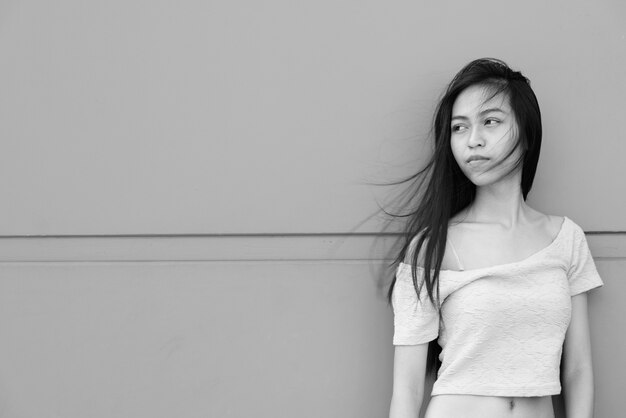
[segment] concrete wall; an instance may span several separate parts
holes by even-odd
[[[429,148],[422,143],[436,98],[452,75],[469,60],[483,56],[500,57],[529,76],[542,106],[545,132],[541,161],[529,204],[548,213],[566,215],[584,227],[606,287],[590,295],[598,417],[618,416],[626,406],[619,390],[624,387],[623,330],[622,273],[626,267],[624,134],[618,127],[623,113],[626,9],[620,1],[533,2],[503,6],[501,2],[375,2],[371,1],[263,2],[114,0],[106,2],[8,0],[0,3],[0,139],[0,192],[3,197],[0,224],[0,416],[5,417],[328,417],[378,417],[386,415],[391,389],[391,312],[384,300],[381,277],[391,239],[380,234],[380,218],[365,220],[390,191],[367,184],[408,175]]]
[[[0,240],[2,253],[16,261],[0,263],[0,416],[15,418],[40,417],[290,417],[382,417],[387,413],[391,390],[392,314],[381,293],[382,249],[387,243],[371,237],[304,236],[300,237],[174,238],[34,238]],[[621,389],[625,385],[623,321],[626,311],[621,300],[624,288],[619,278],[626,267],[626,241],[622,236],[589,234],[588,239],[606,287],[589,294],[597,395],[596,417],[617,416],[624,404]],[[221,250],[212,250],[229,240],[238,242],[239,253],[227,255],[228,241]],[[302,254],[293,258],[294,248]]]
[[[107,2],[7,0],[0,3],[0,49],[4,65],[0,66],[0,134],[5,149],[0,155],[0,191],[6,203],[0,225],[2,234],[34,234],[327,233],[346,233],[377,209],[373,195],[383,200],[387,190],[366,185],[407,175],[426,152],[422,140],[428,130],[435,101],[452,76],[469,60],[485,56],[500,57],[529,76],[540,101],[545,124],[545,139],[532,202],[549,213],[567,214],[592,230],[626,230],[626,220],[617,208],[626,206],[623,184],[626,168],[614,157],[626,153],[626,145],[612,121],[622,120],[626,84],[623,76],[626,54],[624,46],[625,6],[619,1],[529,1],[506,5],[496,1],[381,2],[368,0],[303,2],[275,0],[234,2],[222,1],[111,0]],[[376,220],[358,227],[361,232],[378,232]]]

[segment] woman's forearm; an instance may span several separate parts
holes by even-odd
[[[566,415],[567,418],[593,418],[594,408],[594,390],[593,373],[591,367],[586,369],[578,370],[569,375],[564,377],[563,384]]]
[[[417,392],[403,391],[394,391],[391,402],[389,418],[417,418],[421,407],[423,395]]]

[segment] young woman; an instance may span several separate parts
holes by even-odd
[[[590,253],[583,230],[570,218],[543,214],[525,203],[532,185],[539,157],[542,131],[539,106],[528,80],[498,59],[479,59],[468,64],[453,79],[439,103],[434,120],[435,152],[426,167],[410,179],[419,180],[412,194],[418,202],[409,213],[404,244],[397,259],[398,267],[388,294],[394,310],[394,356],[393,389],[390,418],[417,417],[425,394],[424,383],[426,370],[438,370],[425,418],[554,418],[551,395],[559,394],[563,385],[567,418],[592,418],[594,394],[586,292],[603,284]]]

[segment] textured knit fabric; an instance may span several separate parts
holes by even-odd
[[[424,285],[418,301],[411,276],[411,265],[402,263],[398,266],[392,300],[394,311],[394,345],[413,345],[425,343],[437,338],[442,350],[440,357],[442,363],[431,395],[448,394],[466,394],[490,396],[543,396],[561,393],[559,370],[565,333],[571,320],[571,296],[578,294],[603,285],[588,247],[582,228],[565,216],[559,232],[551,244],[521,261],[465,271],[441,270],[439,278],[442,323],[435,307],[429,302]],[[423,269],[417,266],[418,280],[423,276]]]

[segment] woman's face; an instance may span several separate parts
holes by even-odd
[[[515,146],[518,129],[507,95],[501,93],[491,98],[492,91],[481,84],[469,87],[461,92],[454,103],[452,110],[450,144],[455,160],[468,179],[478,186],[490,184],[498,181],[507,175],[513,167],[520,153],[520,146],[505,160],[506,154]]]

